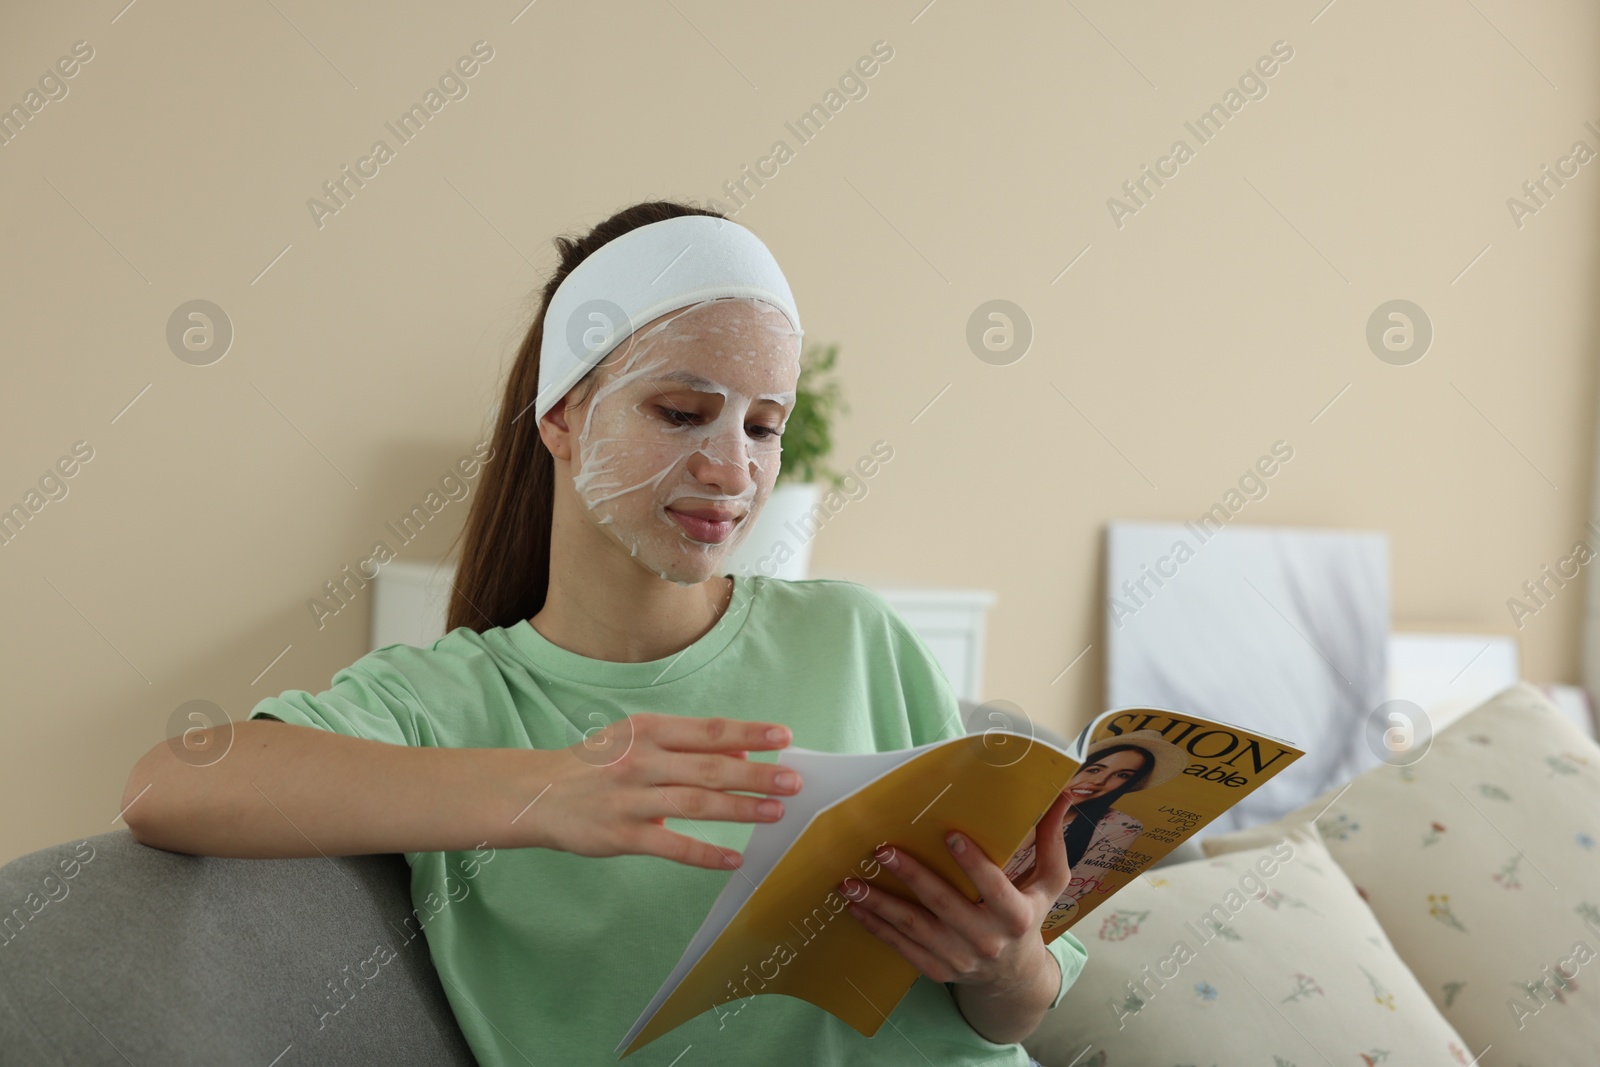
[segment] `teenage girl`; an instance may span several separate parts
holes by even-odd
[[[840,752],[891,751],[961,734],[956,698],[925,645],[872,590],[850,582],[729,577],[723,564],[771,492],[799,372],[799,323],[786,282],[752,232],[718,214],[666,201],[621,210],[579,239],[557,238],[560,260],[511,371],[464,532],[445,637],[424,648],[388,645],[338,672],[324,693],[293,690],[262,700],[233,731],[227,756],[201,769],[159,743],[132,768],[125,798],[129,828],[142,843],[183,853],[239,857],[294,857],[403,852],[412,868],[413,914],[470,1048],[481,1064],[602,1064],[668,974],[739,861],[753,823],[773,821],[804,784],[778,761],[787,744]],[[922,974],[872,1040],[802,1000],[765,995],[714,1007],[628,1057],[636,1065],[819,1065],[1029,1064],[1020,1042],[1077,977],[1086,952],[1070,933],[1044,945],[1038,927],[1069,878],[1061,831],[1065,797],[1039,823],[1046,846],[1031,877],[1017,885],[959,833],[947,843],[971,884],[952,885],[891,842],[885,865],[916,894],[905,899],[871,888],[850,913]],[[621,340],[606,311],[634,325]],[[841,876],[867,857],[840,857]],[[191,739],[220,751],[220,737]]]

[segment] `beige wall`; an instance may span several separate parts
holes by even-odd
[[[1101,529],[1106,520],[1196,517],[1280,438],[1295,455],[1238,521],[1388,530],[1396,620],[1510,629],[1506,600],[1579,538],[1593,477],[1599,163],[1589,164],[1519,229],[1505,202],[1580,139],[1600,149],[1595,53],[1600,12],[1573,4],[1382,5],[1363,1],[1207,5],[831,3],[755,9],[721,0],[626,5],[496,4],[135,4],[12,5],[0,27],[0,103],[18,102],[50,65],[85,40],[94,56],[0,153],[5,387],[0,397],[0,505],[15,503],[79,440],[94,454],[0,554],[6,697],[0,764],[0,859],[114,825],[127,770],[186,700],[210,699],[240,718],[263,695],[318,688],[365,651],[368,598],[317,627],[306,603],[478,442],[552,254],[549,241],[642,197],[711,198],[785,139],[793,152],[738,216],[770,243],[788,272],[812,337],[840,341],[852,412],[838,433],[845,462],[887,439],[896,456],[816,542],[815,571],[896,583],[994,588],[987,690],[1061,727],[1099,708]],[[335,215],[315,223],[306,202],[375,141],[480,39],[494,58]],[[1527,676],[1575,681],[1583,594],[1570,586],[1521,629]],[[1420,303],[1438,330],[1428,355],[1410,367],[1380,363],[1363,341],[1368,314],[1393,297]],[[980,362],[964,340],[970,314],[996,297],[1021,305],[1037,334],[1025,358],[1006,367]],[[237,329],[225,359],[193,367],[168,350],[167,318],[190,299],[215,301]],[[1210,144],[1184,129],[1279,41],[1294,52]],[[786,129],[880,41],[894,53],[808,145]],[[1114,224],[1106,200],[1183,137],[1197,151],[1138,213]],[[439,554],[465,513],[452,503],[403,558]]]

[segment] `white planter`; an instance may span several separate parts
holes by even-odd
[[[788,580],[801,580],[807,578],[812,544],[816,533],[807,515],[820,499],[820,486],[814,483],[790,484],[775,487],[743,541],[727,556],[725,572],[743,576],[762,575]]]

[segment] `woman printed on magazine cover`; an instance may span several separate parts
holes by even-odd
[[[200,769],[161,742],[129,774],[127,822],[140,842],[180,852],[252,858],[403,852],[410,864],[414,915],[391,927],[413,939],[419,929],[472,1054],[480,1064],[616,1064],[615,1046],[670,972],[739,862],[754,823],[774,821],[803,784],[778,761],[787,744],[847,753],[898,750],[962,734],[956,697],[927,647],[874,591],[847,581],[730,577],[727,560],[767,500],[780,467],[780,436],[795,406],[802,329],[791,291],[769,250],[751,231],[717,213],[665,201],[626,207],[578,239],[557,238],[559,260],[510,371],[489,443],[459,464],[462,478],[477,478],[443,637],[422,648],[389,644],[338,672],[323,693],[294,690],[266,698],[228,732],[228,756]],[[701,1015],[628,1057],[638,1067],[674,1062],[692,1044],[692,1064],[1029,1064],[1020,1042],[1077,977],[1087,954],[1075,937],[1043,942],[1038,929],[1070,875],[1063,844],[1043,851],[1033,877],[1014,883],[959,833],[946,842],[972,887],[953,885],[894,844],[884,864],[917,898],[869,889],[833,922],[860,923],[921,972],[874,1040],[799,998],[759,995]],[[314,1061],[318,1038],[310,1012],[293,1040]],[[894,452],[882,441],[856,465],[864,475]],[[222,750],[221,725],[192,740]],[[1063,795],[1039,825],[1061,826]],[[840,857],[842,879],[869,857]]]
[[[1063,791],[1072,803],[1066,815],[1063,836],[1072,878],[1055,906],[1059,909],[1069,909],[1099,885],[1104,873],[1113,870],[1144,829],[1141,820],[1115,807],[1117,801],[1129,793],[1160,785],[1181,773],[1188,763],[1181,750],[1150,729],[1105,738],[1091,746],[1085,754],[1085,761]],[[1036,859],[1032,835],[1005,866],[1006,875],[1015,877],[1029,869]]]

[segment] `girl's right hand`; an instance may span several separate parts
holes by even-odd
[[[798,774],[780,765],[746,760],[745,752],[783,749],[792,742],[791,730],[778,724],[709,717],[638,713],[591,732],[580,742],[563,750],[519,750],[515,788],[519,795],[512,809],[516,833],[513,847],[547,847],[585,856],[652,855],[701,868],[730,869],[742,862],[741,854],[665,828],[665,818],[772,823],[782,816],[783,804],[770,795],[793,795],[802,787]],[[769,795],[765,798],[739,795],[732,790]]]

